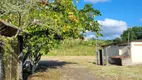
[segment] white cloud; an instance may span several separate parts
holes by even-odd
[[[89,2],[94,3],[103,2],[107,2],[111,0],[84,0],[84,2]]]
[[[112,39],[117,37],[121,37],[120,36],[123,32],[125,30],[128,28],[127,23],[123,21],[115,20],[106,18],[104,21],[100,20],[98,22],[102,25],[101,28],[103,31],[102,32],[104,36],[102,36],[106,39]]]

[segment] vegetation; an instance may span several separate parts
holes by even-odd
[[[84,56],[82,55],[87,56],[94,56],[96,53],[96,40],[91,40],[85,41],[78,39],[74,40],[76,39],[67,39],[63,41],[62,41],[60,46],[56,46],[58,47],[52,49],[47,55],[52,56]],[[100,40],[98,40],[97,43],[97,48],[100,49],[102,45],[105,45],[110,43],[110,41]]]
[[[34,64],[37,58],[37,57],[41,57],[41,55],[71,55],[80,55],[78,56],[85,55],[95,55],[96,51],[95,49],[96,47],[96,40],[83,41],[83,36],[81,33],[88,31],[96,32],[96,37],[101,36],[100,31],[101,31],[99,23],[95,20],[94,19],[95,16],[101,16],[101,14],[99,10],[93,8],[91,4],[86,4],[83,9],[79,10],[76,8],[75,3],[71,0],[20,0],[1,0],[0,3],[0,19],[5,21],[18,27],[19,29],[14,37],[10,38],[5,38],[7,37],[0,36],[0,41],[4,42],[3,50],[4,54],[4,56],[6,56],[10,53],[14,52],[13,46],[11,46],[9,42],[16,41],[16,39],[17,35],[22,34],[24,37],[24,56],[28,54],[30,54],[30,58],[33,63]],[[130,31],[130,40],[141,39],[142,35],[140,34],[142,29],[141,27],[133,27],[123,32],[122,36],[121,34],[121,38],[117,38],[113,41],[116,42],[127,41],[128,39],[128,34]],[[106,76],[110,75],[111,76],[120,74],[124,74],[122,73],[117,70],[118,67],[107,67],[107,68],[102,67],[98,68],[96,65],[95,68],[90,67],[93,66],[89,64],[89,69],[91,69],[95,71],[99,69],[98,74],[100,76],[103,72],[104,76]],[[98,44],[97,46],[99,49],[101,45],[105,45],[106,44],[111,43],[111,41],[106,41],[98,40]],[[132,70],[131,74],[125,74],[123,75],[128,75],[135,74]],[[107,73],[111,72],[111,68],[112,70],[113,68],[112,73],[108,74]],[[50,50],[52,51],[48,54],[47,54]],[[22,31],[26,33],[21,33]],[[124,70],[126,69],[124,66]],[[88,62],[87,64],[84,65],[88,65]],[[61,44],[60,46],[58,45]],[[129,68],[132,69],[134,68]],[[60,76],[59,74],[58,77]]]
[[[95,16],[101,16],[101,13],[97,10],[93,8],[91,4],[86,4],[83,9],[79,10],[78,11],[72,0],[11,0],[1,0],[0,3],[0,19],[5,21],[13,25],[17,26],[19,30],[17,32],[13,39],[20,35],[18,34],[23,35],[24,43],[24,48],[23,53],[22,51],[20,55],[17,55],[19,59],[18,60],[20,65],[19,66],[19,70],[20,78],[22,79],[22,75],[21,72],[23,72],[23,73],[28,71],[30,74],[33,73],[34,65],[35,67],[40,59],[40,58],[43,54],[47,54],[48,52],[59,44],[61,40],[71,38],[76,39],[81,38],[83,37],[81,33],[84,33],[86,30],[96,32],[96,36],[101,36],[100,31],[101,31],[99,23],[95,20],[94,19]],[[26,64],[26,60],[30,60],[30,64],[29,66],[25,68]],[[21,71],[22,69],[24,65],[24,71]],[[30,71],[26,68],[31,68]],[[10,43],[4,43],[7,45]]]
[[[12,71],[13,68],[14,70],[18,68],[16,66],[18,62],[17,60],[18,58],[17,54],[17,50],[14,49],[17,49],[17,41],[16,43],[17,39],[12,37],[13,38],[5,37],[0,35],[0,42],[2,43],[2,47],[0,44],[0,50],[2,58],[1,57],[2,61],[2,62],[0,63],[5,65],[1,65],[1,70],[2,70],[1,74],[3,75],[3,79],[9,80],[10,79],[16,80],[17,78],[16,72],[17,73],[16,71]],[[11,75],[13,76],[8,76]]]
[[[45,72],[40,72],[40,71],[34,74],[29,77],[29,80],[45,80],[43,79],[50,80],[66,80],[70,79],[83,80],[101,80],[141,80],[142,78],[141,73],[142,75],[142,65],[130,66],[117,66],[113,65],[105,66],[100,66],[95,64],[95,56],[62,56],[58,56],[54,57],[50,56],[45,56],[41,59],[45,61],[46,60],[50,62],[50,60],[54,60],[58,62],[46,64],[42,64],[45,66],[41,68],[48,69],[43,71]],[[63,63],[73,63],[71,64],[61,64]],[[94,77],[96,79],[92,79],[92,76]],[[55,76],[56,74],[58,76]],[[53,75],[54,73],[55,75]],[[93,75],[91,76],[89,75]],[[42,76],[39,76],[40,75]]]
[[[13,40],[13,38],[7,38],[3,36],[0,36],[0,41],[2,41],[2,46],[3,44],[2,49],[3,49],[2,52],[3,50],[3,55],[6,56],[10,53],[14,53],[14,51],[11,45],[11,43]]]
[[[112,42],[117,43],[122,42],[122,39],[118,37],[112,40],[114,41]]]
[[[123,32],[123,35],[122,33],[121,37],[123,41],[127,41],[128,40],[128,36],[129,36],[129,40],[135,40],[142,39],[142,27],[141,26],[137,27],[139,26],[135,26],[131,28],[130,28]]]
[[[122,33],[120,38],[116,38],[112,41],[115,42],[117,42],[128,41],[129,38],[130,42],[132,40],[137,40],[142,39],[142,27],[140,26],[135,26],[131,28],[129,28]]]
[[[86,4],[82,10],[77,10],[77,9],[72,0],[61,0],[63,1],[57,0],[53,0],[49,1],[43,0],[21,0],[19,1],[15,0],[11,1],[7,0],[2,0],[0,3],[0,19],[1,19],[10,23],[17,26],[20,29],[15,36],[15,37],[19,34],[21,30],[23,30],[27,33],[24,39],[25,43],[25,53],[30,53],[34,55],[39,54],[47,54],[49,51],[51,49],[59,43],[59,40],[65,39],[70,37],[74,38],[78,38],[81,37],[81,32],[85,32],[87,30],[96,32],[98,36],[100,36],[102,35],[98,32],[102,29],[99,28],[99,24],[95,19],[94,21],[94,16],[99,16],[101,15],[99,11],[100,10],[93,9],[91,4]]]

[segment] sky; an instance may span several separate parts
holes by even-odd
[[[123,32],[125,30],[130,27],[137,26],[142,26],[142,0],[79,0],[78,4],[77,2],[76,4],[78,9],[82,9],[84,6],[84,5],[89,3],[93,4],[93,8],[96,9],[100,10],[100,11],[102,15],[102,16],[95,17],[95,20],[99,20],[97,21],[102,25],[101,28],[104,31],[102,32],[104,36],[99,38],[102,39],[113,39],[117,37],[121,37],[120,36]],[[87,30],[86,37],[89,38],[94,37],[95,35],[95,33],[88,31]]]

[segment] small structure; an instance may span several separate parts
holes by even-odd
[[[129,43],[127,42],[119,43],[115,43],[107,45],[102,46],[102,49],[98,51],[97,56],[97,64],[100,65],[107,65],[111,64],[120,65],[131,65],[142,64],[142,40],[136,40],[134,41],[130,41]]]
[[[16,43],[11,43],[12,48],[13,46],[14,52],[15,53],[9,53],[9,55],[5,58],[4,59],[3,52],[3,46],[4,42],[1,41],[3,40],[0,40],[0,80],[19,80],[19,67],[18,67],[20,63],[18,62],[20,62],[18,58],[19,54],[20,55],[22,51],[22,43],[23,45],[22,41],[22,37],[21,39],[22,36],[18,36],[18,41],[17,39]],[[0,36],[11,37],[15,35],[16,35],[16,34],[19,29],[16,27],[8,23],[1,20],[0,21]],[[6,63],[3,62],[3,59],[7,60],[6,61]]]
[[[17,32],[18,28],[5,22],[4,21],[0,20],[0,35],[1,35],[5,36],[10,37],[14,36]]]

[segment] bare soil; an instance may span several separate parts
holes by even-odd
[[[28,80],[142,80],[142,65],[128,66],[118,66],[114,65],[104,66],[96,65],[95,62],[95,56],[43,56],[40,63],[39,62],[39,67],[38,67],[36,72],[32,75],[28,77]]]
[[[93,56],[59,56],[61,57],[57,56],[43,56],[41,59],[41,63],[40,61],[39,66],[36,73],[30,76],[28,80],[101,80],[101,78],[97,78],[99,77],[93,75],[90,71],[86,65],[82,64],[82,62],[91,62],[93,64],[94,61],[95,63],[95,57]]]

